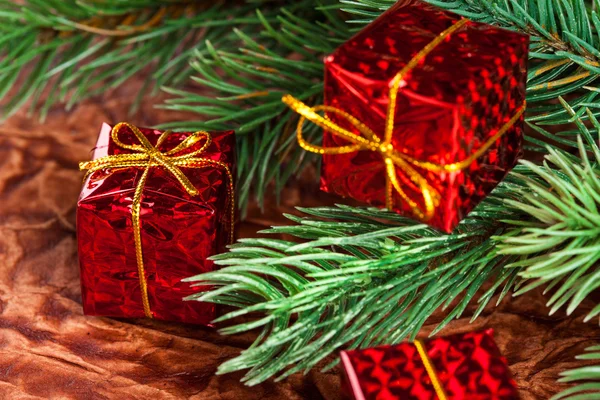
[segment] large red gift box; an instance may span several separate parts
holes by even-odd
[[[386,206],[402,214],[420,219],[448,233],[505,177],[521,155],[529,41],[526,35],[471,21],[418,0],[400,0],[380,17],[325,58],[325,105],[309,108],[288,96],[283,100],[304,117],[324,128],[322,147],[304,144],[299,126],[300,143],[307,150],[323,154],[321,184],[322,190],[378,206]],[[327,118],[319,120],[313,113],[325,112]],[[390,175],[398,185],[392,187]]]
[[[344,370],[343,380],[345,397],[358,400],[519,400],[516,384],[512,378],[505,359],[494,342],[492,330],[481,331],[436,338],[425,341],[342,352],[341,357]]]
[[[144,174],[144,168],[134,167],[96,169],[86,178],[77,206],[77,228],[84,314],[117,317],[150,317],[160,319],[202,324],[208,324],[215,318],[215,305],[182,299],[203,290],[181,280],[188,277],[213,270],[215,265],[207,258],[222,251],[232,238],[233,214],[229,212],[233,206],[231,173],[234,169],[235,134],[231,131],[201,135],[196,143],[183,143],[192,133],[172,133],[157,147],[157,143],[163,132],[151,129],[138,129],[150,145],[174,160],[185,177],[198,192],[194,195],[189,194],[173,173],[157,163],[150,168],[142,188],[139,209],[139,225],[144,275],[140,276],[137,258],[132,216],[135,192]],[[134,134],[132,125],[120,124],[116,137],[124,146],[117,145],[111,136],[112,126],[103,124],[91,163],[100,162],[108,156],[132,154],[136,157],[142,154],[123,147],[139,145],[140,140]],[[191,168],[185,155],[197,150],[202,152],[196,157],[205,160]],[[180,150],[181,144],[190,144]],[[162,157],[154,155],[152,160]]]

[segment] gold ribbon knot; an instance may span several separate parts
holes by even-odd
[[[231,225],[230,234],[230,243],[234,242],[234,216],[235,210],[233,180],[232,172],[226,163],[198,156],[206,151],[212,142],[212,137],[208,132],[200,131],[193,133],[173,149],[162,153],[159,149],[172,132],[166,130],[159,138],[155,147],[137,127],[127,123],[119,123],[112,128],[111,135],[112,141],[119,147],[134,152],[126,154],[111,155],[87,162],[79,163],[80,170],[86,170],[85,179],[97,171],[109,169],[144,168],[144,171],[136,187],[132,203],[132,222],[138,269],[144,312],[147,317],[154,318],[149,304],[147,282],[145,274],[141,236],[141,230],[140,215],[143,190],[151,168],[163,168],[173,175],[190,196],[196,196],[200,193],[180,168],[203,168],[209,166],[222,169],[226,174],[228,182],[227,186],[229,215]],[[125,144],[118,138],[122,128],[128,128],[134,135],[140,144]],[[198,149],[185,153],[203,139],[205,143]]]
[[[440,202],[440,194],[416,168],[437,173],[446,172],[454,172],[466,169],[485,152],[518,121],[525,111],[525,102],[517,111],[515,115],[492,136],[475,152],[463,160],[449,164],[440,164],[418,160],[394,148],[392,142],[395,120],[397,97],[405,77],[434,49],[453,33],[468,23],[468,19],[461,19],[436,37],[411,59],[407,64],[391,81],[389,92],[389,103],[386,115],[385,130],[382,136],[378,136],[372,129],[352,115],[338,108],[325,105],[311,107],[290,95],[283,96],[282,101],[301,116],[297,129],[297,139],[300,146],[307,151],[323,155],[336,155],[364,151],[371,151],[380,154],[384,163],[386,172],[386,208],[392,211],[394,191],[406,202],[416,217],[424,221],[429,221],[433,216]],[[335,147],[323,147],[310,144],[303,137],[303,127],[306,120],[311,122],[334,135],[347,140],[351,144]],[[415,201],[403,190],[398,177],[397,170],[401,171],[418,189],[421,194],[423,207]],[[318,112],[333,113],[340,117],[350,124],[359,134],[353,132],[335,123],[326,116],[322,116]]]

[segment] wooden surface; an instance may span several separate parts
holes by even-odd
[[[44,124],[21,113],[0,128],[0,399],[245,399],[328,399],[339,399],[339,378],[336,370],[325,374],[314,371],[306,376],[297,375],[281,383],[271,382],[249,389],[238,382],[241,375],[215,376],[216,367],[250,344],[253,336],[221,337],[214,331],[197,327],[143,320],[119,320],[83,316],[80,304],[79,270],[76,251],[75,206],[81,182],[77,161],[88,159],[101,123],[127,120],[143,126],[185,118],[184,114],[155,110],[150,104],[130,118],[125,112],[139,87],[139,81],[121,87],[105,99],[87,102],[69,113],[55,109]],[[494,328],[499,346],[508,359],[524,399],[546,399],[566,386],[555,384],[559,371],[577,366],[574,357],[599,338],[597,323],[583,324],[582,316],[589,303],[570,318],[561,312],[549,317],[540,292],[516,299],[510,299],[497,308],[490,308],[471,326],[465,318],[453,322],[443,333],[451,333],[486,327]],[[287,190],[280,208],[272,203],[267,214],[262,214],[254,207],[241,229],[241,236],[251,236],[266,226],[283,223],[281,212],[292,212],[294,205],[311,206],[332,203],[332,199],[318,192],[314,185],[295,183]],[[423,332],[430,331],[440,316],[435,316]]]

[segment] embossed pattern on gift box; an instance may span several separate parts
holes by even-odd
[[[420,161],[444,164],[459,162],[475,152],[519,111],[524,104],[528,47],[528,36],[487,25],[469,21],[465,26],[445,39],[405,77],[398,94],[392,143],[397,151]],[[384,132],[390,81],[411,59],[438,35],[461,19],[457,16],[420,1],[400,1],[377,20],[326,58],[325,104],[343,110],[355,117],[377,133]],[[522,116],[488,151],[463,171],[439,173],[417,169],[439,193],[441,201],[429,223],[448,233],[502,180],[521,155],[523,120]],[[348,154],[323,155],[321,186],[323,190],[381,206],[385,206],[386,174],[380,155],[374,152],[356,152]],[[420,191],[403,172],[398,170],[398,176],[404,189],[415,202],[423,202]],[[343,139],[325,131],[322,145],[329,148],[349,144]],[[409,216],[413,215],[407,204],[396,197],[394,209]],[[331,113],[329,117],[333,122],[356,132],[341,116]]]
[[[519,398],[515,383],[512,378],[505,359],[494,342],[491,330],[486,330],[437,338],[424,342],[423,346],[434,369],[438,380],[448,400],[514,400]],[[421,357],[414,343],[403,343],[395,346],[384,346],[360,350],[349,351],[342,353],[342,361],[345,370],[344,374],[345,392],[348,397],[358,400],[435,400],[439,398]]]
[[[190,196],[169,172],[161,168],[152,168],[144,188],[141,207],[141,231],[147,287],[153,316],[158,319],[207,324],[215,317],[215,305],[192,301],[184,303],[183,298],[204,289],[180,281],[185,278],[214,269],[214,264],[206,258],[223,250],[229,240],[230,222],[227,210],[227,177],[223,171],[209,166],[203,168],[181,168],[198,192],[199,196]],[[141,169],[129,168],[95,172],[84,184],[77,208],[77,222],[83,305],[85,314],[119,317],[144,317],[132,227],[131,212],[134,191],[142,173]],[[234,166],[235,135],[232,131],[212,134],[212,143],[201,156]],[[96,159],[109,155],[122,154],[129,151],[118,147],[110,139],[111,127],[104,123],[92,158]],[[187,137],[190,133],[172,133],[161,147],[162,151],[173,149]],[[154,146],[162,131],[141,128],[142,132]],[[127,144],[136,143],[133,134],[126,132],[119,137]]]

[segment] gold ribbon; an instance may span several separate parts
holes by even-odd
[[[407,64],[391,81],[389,93],[389,103],[386,116],[383,139],[365,124],[350,114],[338,108],[325,105],[311,107],[290,95],[285,95],[281,100],[300,116],[297,129],[297,139],[300,146],[307,151],[323,155],[335,155],[351,153],[359,151],[372,151],[380,154],[384,162],[386,171],[386,206],[390,211],[393,207],[393,194],[394,190],[409,206],[415,216],[424,221],[431,220],[440,201],[440,193],[430,185],[424,176],[415,169],[415,166],[423,170],[437,172],[455,172],[465,169],[484,153],[520,119],[526,109],[525,101],[516,114],[476,151],[464,160],[449,164],[439,164],[415,159],[395,149],[392,144],[392,136],[394,128],[397,97],[404,77],[409,73],[432,51],[448,37],[470,21],[462,19],[436,37],[412,58]],[[326,131],[346,140],[352,144],[335,147],[323,147],[310,144],[302,137],[304,121],[309,120]],[[400,184],[397,173],[397,169],[401,170],[418,188],[422,196],[424,209],[406,194]],[[360,133],[360,136],[331,121],[327,116],[321,116],[319,112],[333,113],[342,118]]]
[[[436,394],[440,400],[447,400],[447,397],[443,388],[440,382],[434,367],[428,355],[424,345],[421,341],[417,340],[414,343],[420,356],[425,368],[428,375],[434,388]]]
[[[222,162],[196,156],[206,151],[212,142],[211,134],[203,131],[194,132],[172,150],[162,152],[158,149],[172,132],[167,130],[159,138],[155,147],[136,126],[126,123],[119,123],[112,129],[111,134],[112,141],[118,146],[133,152],[129,154],[110,155],[88,162],[79,163],[80,170],[87,170],[85,178],[98,171],[108,169],[143,168],[144,171],[136,187],[132,204],[132,221],[138,271],[144,312],[147,317],[153,318],[149,302],[147,283],[145,274],[141,236],[141,230],[140,213],[143,190],[151,168],[163,168],[173,175],[189,195],[196,196],[199,192],[180,168],[202,168],[210,166],[222,169],[227,176],[228,182],[227,190],[228,194],[229,214],[231,226],[230,233],[230,243],[234,242],[234,217],[235,207],[234,200],[233,177],[229,166]],[[123,127],[129,128],[140,144],[125,144],[119,138],[119,133]],[[198,149],[185,154],[179,154],[191,148],[203,138],[206,142]]]

